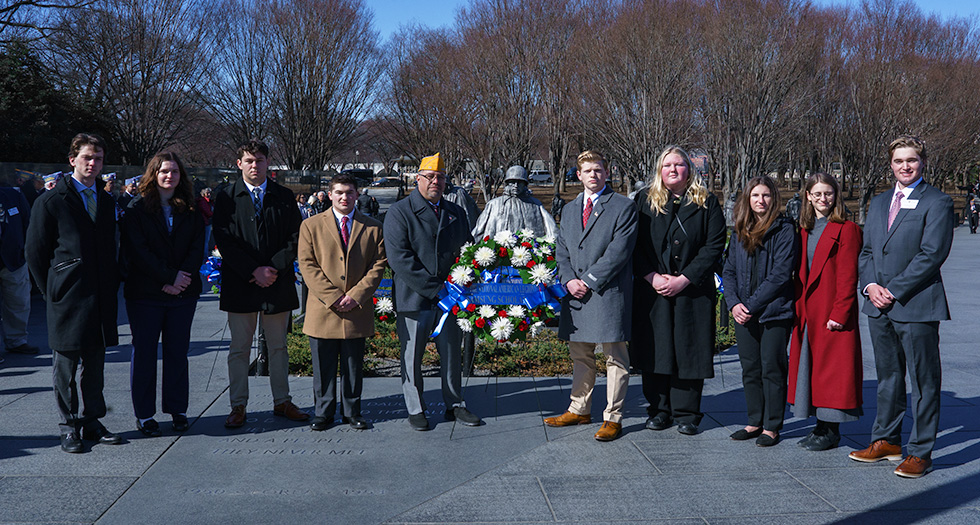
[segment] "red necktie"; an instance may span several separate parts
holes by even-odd
[[[341,220],[341,232],[342,240],[344,248],[346,248],[348,244],[349,238],[349,234],[348,225],[349,217],[344,215]]]
[[[904,196],[903,192],[896,190],[895,197],[891,206],[889,210],[888,221],[888,229],[889,231],[901,207],[901,202]]]
[[[593,209],[593,202],[591,198],[585,197],[586,201],[587,201],[583,211],[582,222],[584,230],[587,225],[588,221]]]

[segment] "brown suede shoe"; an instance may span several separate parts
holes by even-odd
[[[243,426],[245,421],[246,416],[245,405],[237,405],[232,408],[231,414],[226,419],[224,426],[227,428],[239,428]]]
[[[609,421],[604,421],[602,425],[593,437],[598,441],[612,441],[620,437],[622,427],[620,423],[616,423]]]
[[[882,439],[874,442],[868,448],[858,451],[851,452],[848,456],[850,459],[861,462],[870,463],[885,460],[897,461],[902,460],[901,445],[893,445]]]
[[[556,417],[545,418],[544,423],[549,426],[556,427],[562,427],[567,426],[587,424],[591,423],[591,415],[580,415],[567,411],[563,414]]]
[[[929,459],[925,459],[910,455],[895,469],[894,473],[900,477],[909,478],[918,478],[923,476],[927,473],[932,470],[932,461]]]
[[[285,417],[290,420],[295,421],[305,421],[311,418],[309,414],[300,410],[297,406],[290,401],[274,406],[274,410],[273,412],[275,416]]]

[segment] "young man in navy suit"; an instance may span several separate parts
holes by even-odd
[[[877,414],[869,447],[849,454],[850,459],[862,462],[902,459],[901,439],[902,423],[906,410],[905,377],[907,368],[912,391],[913,425],[907,449],[908,455],[894,472],[901,477],[918,478],[932,469],[931,455],[938,430],[941,384],[941,369],[939,351],[939,322],[950,318],[940,270],[950,251],[953,227],[953,205],[951,197],[923,181],[922,172],[927,158],[925,144],[916,137],[902,136],[889,145],[890,165],[897,183],[893,189],[874,198],[870,205],[865,225],[864,244],[859,259],[860,287],[867,299],[863,307],[868,323],[874,351],[877,376]]]

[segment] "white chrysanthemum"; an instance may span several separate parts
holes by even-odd
[[[457,318],[456,320],[459,327],[463,332],[468,333],[472,332],[473,328],[472,322],[468,319],[464,318]]]
[[[451,277],[454,282],[460,285],[465,286],[473,282],[475,277],[472,269],[461,265],[454,268],[451,273]]]
[[[394,311],[393,302],[390,297],[380,297],[376,306],[377,311],[382,314],[386,314],[390,313]]]
[[[536,251],[541,255],[549,255],[553,254],[553,249],[551,245],[543,244],[541,244],[537,249]]]
[[[539,284],[548,285],[552,284],[554,276],[552,271],[543,264],[538,264],[530,269],[530,277],[532,284]]]
[[[523,306],[517,305],[512,305],[507,311],[508,317],[515,318],[521,318],[525,316],[526,312]]]
[[[221,256],[221,255],[217,247],[211,252],[211,256],[220,258]]]
[[[524,267],[532,258],[531,250],[522,246],[518,246],[513,248],[510,256],[511,262],[514,267]]]
[[[556,238],[553,233],[548,235],[542,238],[538,239],[540,243],[541,242],[551,244],[555,244],[556,240]]]
[[[499,245],[505,246],[509,248],[515,246],[517,243],[517,239],[511,231],[507,230],[503,230],[498,232],[494,235],[493,240]]]
[[[513,327],[510,320],[501,318],[492,323],[490,333],[495,340],[508,340],[513,330]]]
[[[474,255],[474,259],[481,267],[487,267],[493,264],[496,260],[496,256],[493,250],[488,247],[484,246],[477,249]]]
[[[467,249],[471,248],[474,244],[470,242],[467,242],[462,245],[460,249],[460,253],[465,253]]]
[[[483,305],[478,308],[478,313],[481,317],[485,319],[489,319],[497,315],[497,311],[492,306],[488,305]]]
[[[525,230],[521,230],[518,234],[522,241],[530,241],[534,239],[534,235],[533,231]]]
[[[532,324],[530,328],[530,335],[533,337],[537,336],[545,327],[545,323],[539,321]]]

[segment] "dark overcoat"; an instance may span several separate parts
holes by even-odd
[[[713,377],[712,361],[715,344],[715,309],[717,298],[714,274],[719,269],[726,239],[725,219],[716,197],[709,193],[704,207],[698,206],[685,197],[676,213],[669,202],[663,214],[651,210],[645,191],[636,196],[639,219],[637,242],[633,257],[634,283],[633,308],[633,337],[630,345],[632,366],[659,374],[674,374],[683,379],[700,379]],[[657,294],[644,277],[652,272],[674,275],[685,275],[691,283],[675,297],[665,297]]]
[[[396,310],[400,312],[427,310],[436,307],[438,293],[443,287],[462,245],[473,241],[465,213],[462,208],[444,198],[440,202],[438,219],[432,207],[417,189],[406,198],[395,203],[387,211],[384,223],[384,243],[389,265],[394,272],[393,295]]]
[[[222,257],[220,309],[227,312],[240,313],[262,312],[269,315],[295,310],[299,305],[295,284],[294,264],[297,254],[299,228],[302,220],[293,192],[269,179],[263,199],[261,218],[257,220],[251,195],[243,180],[239,179],[214,192],[213,235]],[[262,266],[270,266],[278,271],[277,280],[265,289],[250,281],[254,270]]]
[[[816,247],[812,264],[808,264],[807,255],[808,231],[802,229],[801,236],[800,263],[794,279],[794,307],[796,312],[790,347],[788,402],[794,404],[804,332],[809,340],[811,360],[810,373],[812,406],[846,410],[862,406],[863,365],[858,317],[857,285],[858,279],[858,256],[862,246],[862,232],[855,223],[848,221],[844,223],[829,222],[823,231]],[[826,326],[829,319],[844,325],[841,331],[829,331]]]
[[[152,213],[147,209],[145,200],[141,197],[134,197],[131,201],[120,223],[121,231],[121,245],[127,266],[124,294],[127,299],[156,300],[170,300],[200,297],[202,285],[198,272],[204,256],[204,219],[197,210],[174,213],[172,230],[168,233],[162,210]],[[178,297],[162,291],[163,285],[174,284],[178,271],[191,273],[191,283]]]
[[[630,340],[631,320],[628,310],[631,303],[632,287],[631,255],[636,241],[637,216],[634,202],[606,187],[597,199],[587,225],[583,229],[584,191],[565,207],[556,244],[556,254],[559,281],[564,285],[574,279],[582,279],[590,289],[581,300],[567,294],[562,301],[558,336],[566,341],[593,343],[620,342]]]
[[[0,188],[0,261],[7,269],[12,271],[20,268],[26,263],[24,254],[26,233],[28,229],[31,209],[25,196],[15,188]]]
[[[74,351],[108,347],[118,345],[117,317],[118,307],[117,296],[120,276],[117,263],[115,203],[112,197],[97,187],[95,191],[97,205],[96,222],[92,221],[80,195],[69,177],[62,177],[52,190],[38,197],[32,210],[26,245],[26,258],[30,271],[46,300],[46,318],[48,329],[48,346],[57,351]]]

